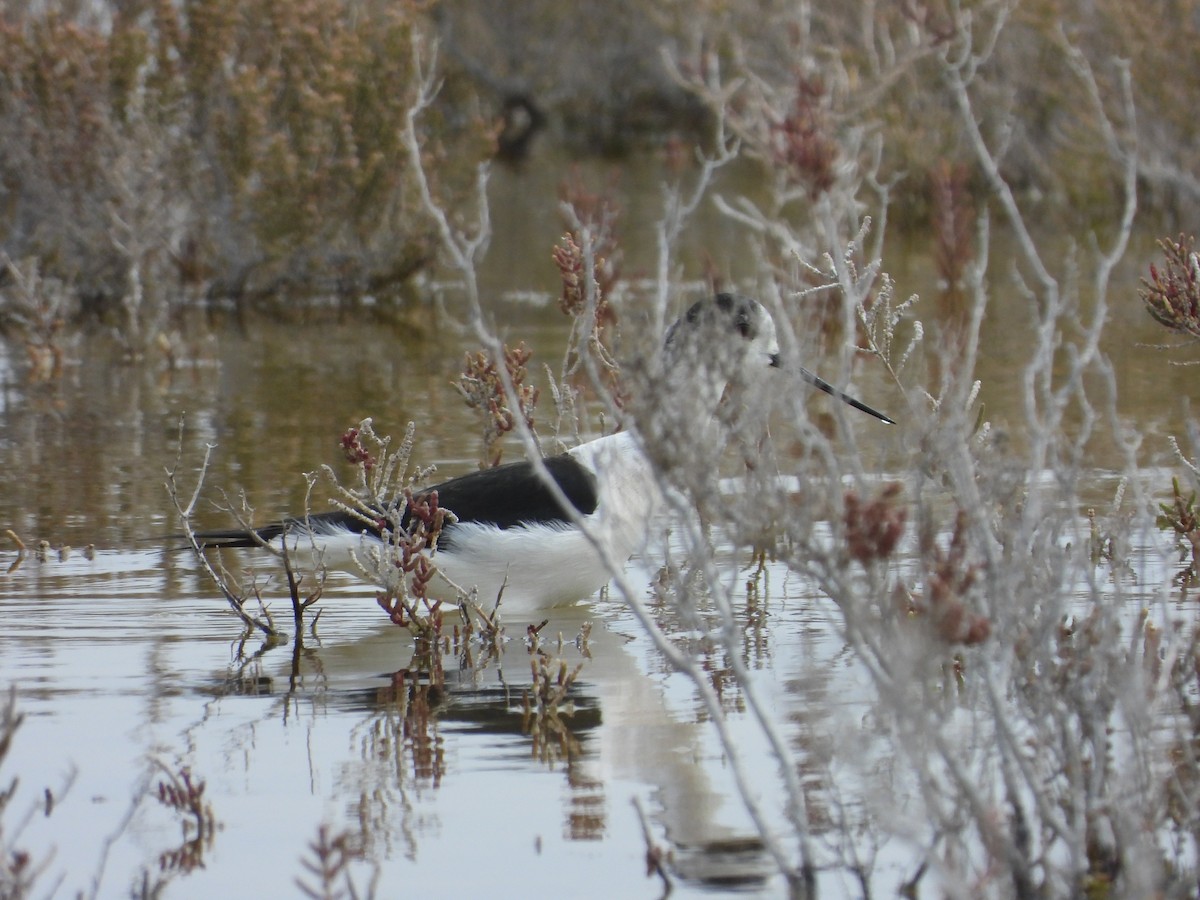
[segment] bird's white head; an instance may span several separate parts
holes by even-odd
[[[761,303],[743,295],[721,293],[693,304],[670,328],[666,337],[664,352],[667,382],[681,388],[687,382],[701,403],[708,409],[714,409],[729,382],[753,380],[759,373],[781,365],[775,324],[770,314]],[[793,372],[815,387],[888,424],[894,424],[892,419],[839,390],[803,367],[795,366]]]
[[[779,349],[774,321],[762,304],[751,298],[727,292],[694,303],[667,331],[664,349],[665,368],[668,381],[687,381],[701,396],[709,407],[719,400],[728,382],[739,380],[779,365]]]
[[[630,369],[638,380],[634,393],[636,400],[634,410],[645,447],[667,467],[717,458],[713,450],[722,446],[731,432],[739,433],[749,424],[752,429],[765,407],[756,401],[775,395],[775,391],[762,390],[768,382],[788,372],[887,423],[892,420],[845,394],[802,367],[782,365],[775,323],[767,309],[759,302],[742,294],[720,293],[696,302],[668,329],[659,365]],[[736,402],[722,403],[729,387]]]

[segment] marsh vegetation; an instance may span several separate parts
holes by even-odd
[[[0,671],[15,695],[0,713],[0,894],[160,895],[277,890],[282,878],[306,896],[456,892],[518,885],[697,894],[723,886],[791,896],[1194,897],[1200,832],[1200,642],[1193,591],[1200,549],[1200,444],[1191,422],[1188,353],[1200,331],[1192,66],[1199,12],[1188,3],[868,3],[840,13],[804,5],[549,5],[196,2],[6,10],[0,33],[0,313],[6,553]],[[434,460],[454,471],[553,452],[618,428],[636,431],[665,494],[644,550],[592,601],[524,623],[486,597],[449,614],[423,550],[440,524],[434,507],[389,548],[403,575],[380,592],[323,571],[319,556],[278,560],[170,552],[158,540],[190,526],[229,527],[299,509],[412,497]],[[720,448],[665,427],[655,362],[665,327],[688,301],[728,286],[759,298],[776,319],[782,352],[892,413],[897,427],[863,423],[813,391],[732,389],[722,408]]]

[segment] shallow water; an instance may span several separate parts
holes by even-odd
[[[298,861],[320,822],[361,833],[368,858],[379,862],[379,896],[394,896],[403,888],[431,896],[530,889],[593,897],[589,884],[644,895],[643,841],[631,800],[637,796],[676,843],[696,854],[677,863],[695,890],[712,880],[774,893],[769,863],[757,849],[714,741],[687,686],[662,668],[622,604],[605,600],[549,613],[547,649],[582,669],[570,705],[541,749],[523,725],[523,693],[529,683],[529,656],[520,639],[509,640],[501,659],[466,671],[447,670],[447,691],[425,708],[393,685],[392,673],[407,666],[412,641],[382,618],[368,594],[348,579],[332,586],[314,638],[260,652],[258,639],[242,644],[239,627],[188,559],[155,551],[99,551],[93,559],[28,561],[2,582],[6,627],[0,642],[0,678],[17,687],[25,718],[4,770],[22,776],[17,807],[37,806],[20,842],[40,857],[54,849],[49,869],[71,892],[95,879],[110,835],[100,896],[118,896],[142,866],[159,872],[161,857],[183,845],[181,826],[145,792],[169,769],[185,764],[202,780],[219,828],[196,870],[176,876],[180,896],[269,896],[302,872]],[[776,697],[783,694],[788,667],[774,670],[757,660]],[[777,627],[791,630],[811,614],[798,607],[783,609]],[[586,621],[593,622],[586,659],[573,642]],[[55,797],[51,815],[43,815],[45,787]]]
[[[164,537],[178,529],[163,485],[165,468],[178,464],[182,488],[189,490],[207,443],[215,444],[205,497],[244,489],[262,519],[301,507],[307,472],[338,459],[337,436],[365,415],[397,438],[408,420],[419,422],[415,462],[438,461],[443,477],[471,470],[478,455],[477,425],[450,385],[474,341],[449,327],[416,328],[362,323],[281,324],[256,321],[243,330],[221,326],[192,342],[191,362],[172,375],[116,365],[104,340],[80,341],[64,378],[50,385],[24,384],[18,360],[0,357],[0,525],[52,548],[0,577],[0,687],[13,687],[25,716],[0,775],[21,780],[4,822],[9,840],[27,812],[16,843],[46,865],[39,886],[122,897],[144,874],[172,879],[169,896],[271,896],[291,894],[319,825],[360,835],[365,859],[350,869],[361,890],[376,877],[378,896],[544,893],[560,896],[656,896],[661,885],[645,876],[645,843],[633,799],[643,804],[654,834],[674,844],[675,897],[735,889],[750,896],[785,893],[740,803],[726,758],[689,682],[670,671],[621,602],[605,598],[549,612],[541,643],[570,667],[582,663],[569,712],[534,736],[522,713],[531,664],[516,622],[500,659],[464,669],[450,653],[444,694],[413,697],[393,676],[408,666],[413,643],[381,615],[370,591],[345,576],[331,578],[315,632],[273,649],[243,631],[189,555],[165,550]],[[855,706],[863,676],[845,655],[834,613],[799,579],[773,565],[758,609],[744,612],[744,654],[759,690],[789,727],[788,741],[819,756],[861,712]],[[483,274],[484,289],[506,331],[556,366],[566,324],[554,308],[530,305],[528,292],[549,301],[553,269],[513,265],[523,246],[550,247],[558,228],[552,213],[523,217],[510,208]],[[1136,342],[1158,340],[1132,299],[1117,309],[1119,413],[1151,442],[1176,429],[1188,377]],[[1027,338],[1028,318],[1015,303],[995,302],[980,371],[990,418],[1019,420],[1009,369]],[[218,829],[182,864],[187,843],[180,817],[157,802],[157,784],[183,765],[200,781]],[[754,757],[761,737],[719,653],[701,647],[738,743]],[[896,390],[865,368],[856,390],[881,409],[903,410]],[[903,446],[900,429],[862,430],[865,451],[883,464]],[[492,186],[499,210],[530,186],[524,179],[547,176],[500,172]],[[1095,463],[1099,497],[1116,490],[1101,440]],[[769,798],[778,790],[774,771],[751,767],[755,788]],[[633,561],[633,583],[647,586],[659,560]],[[202,526],[227,526],[226,516],[204,503],[197,518]],[[834,872],[823,876],[829,897],[856,887]],[[648,270],[654,261],[647,249],[630,253],[626,268]],[[16,561],[15,547],[0,543],[0,570]],[[586,655],[575,641],[592,622]],[[1148,463],[1169,459],[1163,449],[1148,451]],[[818,830],[833,812],[814,810]],[[746,580],[729,560],[731,584]],[[437,323],[430,295],[425,322]],[[266,593],[282,597],[278,577]]]
[[[474,467],[474,422],[449,386],[469,339],[380,342],[374,325],[262,327],[251,334],[222,333],[204,364],[168,377],[108,365],[99,343],[80,344],[78,361],[59,385],[25,387],[11,375],[4,408],[6,479],[2,516],[31,546],[21,565],[0,577],[0,684],[15,687],[24,720],[0,775],[21,777],[13,808],[31,815],[17,843],[48,863],[43,881],[70,895],[99,881],[99,896],[123,896],[143,871],[174,879],[171,896],[271,895],[306,873],[300,863],[321,824],[360,835],[367,860],[352,869],[360,889],[378,877],[378,896],[394,896],[403,888],[432,897],[483,891],[552,890],[567,896],[594,896],[593,885],[642,896],[658,892],[644,873],[645,846],[633,798],[679,849],[683,892],[717,885],[773,894],[782,889],[738,802],[719,745],[702,719],[690,687],[665,668],[620,602],[605,600],[550,612],[543,643],[572,667],[583,662],[570,708],[539,747],[523,722],[523,695],[530,682],[529,656],[515,621],[501,658],[462,673],[453,654],[447,659],[447,691],[426,709],[394,687],[393,674],[409,664],[413,642],[378,611],[371,591],[345,575],[331,577],[314,637],[270,649],[243,631],[189,555],[165,549],[164,537],[177,529],[163,484],[179,453],[179,418],[184,415],[180,484],[187,492],[208,443],[215,443],[205,498],[242,488],[266,518],[304,502],[303,472],[338,459],[337,438],[345,427],[368,413],[395,434],[409,417],[420,420],[416,459],[440,459],[446,476]],[[184,765],[203,783],[218,829],[189,872],[175,871],[185,839],[180,817],[157,802],[157,784]],[[781,697],[791,673],[757,649],[756,665]],[[290,622],[277,573],[266,590],[283,625]],[[202,503],[200,522],[225,526],[227,516]],[[585,621],[593,623],[586,659],[574,643]],[[53,546],[40,560],[32,544],[43,537]],[[4,568],[18,559],[11,543],[0,554]],[[747,645],[770,643],[762,629]],[[791,616],[812,615],[798,604]]]

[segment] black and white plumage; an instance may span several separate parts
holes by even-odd
[[[541,608],[577,601],[595,593],[612,578],[612,563],[621,564],[641,547],[661,496],[653,467],[636,432],[626,431],[589,441],[561,455],[544,460],[545,468],[571,506],[564,509],[533,462],[518,462],[453,478],[424,490],[437,493],[439,507],[453,512],[456,521],[446,521],[432,557],[442,575],[459,588],[476,589],[481,602],[488,603],[503,589],[503,609],[510,615],[524,615]],[[710,420],[729,382],[740,376],[781,366],[774,322],[764,307],[750,298],[723,293],[694,304],[668,331],[663,351],[661,388],[682,424]],[[248,530],[216,531],[196,534],[202,548],[250,547],[287,538],[290,546],[316,546],[326,567],[363,574],[364,550],[381,543],[378,529],[347,513],[337,511]],[[854,400],[805,370],[798,373],[814,385],[887,423],[893,420]]]

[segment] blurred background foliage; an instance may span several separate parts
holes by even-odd
[[[13,0],[0,18],[0,246],[11,261],[36,261],[40,276],[67,284],[76,304],[62,314],[116,324],[136,357],[168,326],[175,312],[200,300],[287,306],[295,297],[394,298],[435,257],[430,228],[413,196],[409,165],[397,136],[416,89],[415,47],[436,58],[443,82],[436,109],[422,119],[424,145],[445,206],[466,197],[476,164],[491,157],[518,163],[541,143],[574,156],[620,156],[652,147],[690,151],[710,139],[713,99],[703,89],[720,70],[723,102],[748,157],[757,159],[770,179],[790,169],[811,198],[870,153],[880,178],[893,183],[891,225],[911,230],[930,226],[948,179],[982,203],[984,190],[940,77],[939,55],[952,51],[954,29],[994,20],[996,6],[1009,7],[995,50],[972,84],[985,135],[998,147],[1004,175],[1038,219],[1081,231],[1113,220],[1118,172],[1080,79],[1068,77],[1073,53],[1092,64],[1106,104],[1119,108],[1112,60],[1128,61],[1139,119],[1119,124],[1139,137],[1142,209],[1161,233],[1185,227],[1200,205],[1200,177],[1195,160],[1200,9],[1194,0],[1036,0],[999,4],[990,0],[841,3],[591,0],[576,3],[388,0],[129,0],[57,3]]]

